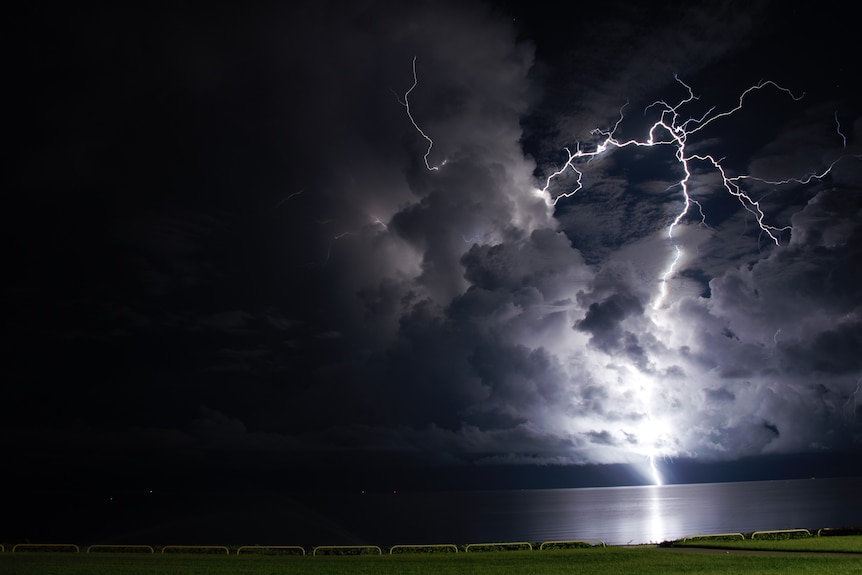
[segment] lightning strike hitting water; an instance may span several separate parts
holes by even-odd
[[[652,480],[655,485],[660,486],[663,484],[663,481],[660,473],[657,467],[656,461],[656,457],[653,455],[649,455],[649,463],[652,476]]]
[[[689,214],[693,206],[698,210],[701,224],[706,225],[706,216],[700,203],[691,196],[692,164],[704,164],[720,175],[722,185],[726,192],[737,199],[746,211],[752,215],[763,233],[779,246],[781,233],[790,230],[790,226],[777,227],[768,223],[760,202],[742,187],[746,180],[777,186],[793,182],[803,184],[823,178],[831,171],[837,160],[820,173],[814,173],[804,177],[775,181],[767,180],[750,175],[731,175],[722,164],[723,160],[710,154],[690,153],[687,148],[689,137],[716,121],[734,114],[743,108],[746,97],[753,92],[769,87],[785,94],[795,101],[800,100],[804,95],[796,96],[789,90],[771,81],[763,81],[743,91],[735,107],[717,114],[713,106],[701,116],[683,119],[681,112],[686,105],[697,99],[691,87],[675,76],[676,81],[685,88],[688,95],[673,106],[661,99],[646,107],[645,113],[654,107],[660,111],[658,119],[652,125],[645,140],[617,140],[616,133],[624,118],[624,111],[627,105],[622,107],[616,123],[609,129],[594,129],[590,134],[601,137],[599,142],[592,151],[583,150],[579,142],[575,151],[564,147],[568,157],[562,166],[548,176],[541,191],[552,206],[583,189],[583,171],[577,166],[588,162],[612,148],[670,146],[675,150],[675,156],[682,170],[682,177],[673,187],[679,186],[683,201],[682,207],[667,227],[666,236],[672,248],[672,255],[659,277],[658,292],[652,303],[653,310],[661,309],[668,294],[668,284],[675,274],[684,254],[682,246],[676,241],[675,232]],[[655,428],[656,422],[651,422],[643,437],[647,446],[648,474],[654,485],[661,485],[663,481],[657,465],[659,434]],[[554,195],[550,191],[555,181],[570,170],[574,175],[574,187],[568,191]],[[838,134],[843,138],[836,110],[835,118]]]
[[[716,114],[714,106],[699,117],[682,118],[682,109],[688,104],[698,99],[691,87],[675,76],[675,80],[686,90],[687,95],[673,106],[661,99],[645,107],[645,113],[655,108],[659,110],[659,116],[649,129],[645,140],[619,140],[616,134],[625,117],[624,112],[627,104],[620,109],[619,118],[610,129],[593,129],[591,134],[601,139],[593,150],[584,150],[579,142],[574,152],[569,148],[564,148],[567,158],[563,165],[547,177],[543,189],[532,189],[553,207],[562,199],[571,197],[584,188],[584,173],[579,167],[613,148],[671,146],[682,172],[681,178],[667,189],[679,187],[683,201],[682,207],[667,227],[666,236],[672,248],[672,256],[659,275],[658,292],[652,303],[653,310],[661,310],[668,293],[668,284],[674,276],[684,255],[683,249],[676,239],[676,232],[694,207],[697,211],[702,225],[706,225],[706,215],[701,204],[691,194],[691,182],[693,175],[693,165],[704,165],[720,176],[722,186],[727,193],[737,199],[744,209],[753,216],[762,233],[779,246],[781,234],[790,230],[790,226],[775,226],[768,223],[760,200],[755,198],[743,186],[747,181],[776,186],[792,183],[805,184],[824,178],[842,158],[836,160],[820,173],[813,173],[803,177],[780,180],[768,180],[748,174],[731,175],[722,164],[723,159],[710,154],[692,153],[687,149],[690,136],[699,132],[714,122],[734,114],[743,108],[747,96],[765,88],[771,88],[785,94],[796,102],[805,95],[796,96],[789,90],[771,81],[762,81],[744,90],[733,108]],[[668,437],[668,430],[662,427],[662,422],[651,417],[655,409],[647,407],[647,424],[640,437],[646,447],[641,453],[645,455],[648,467],[643,474],[656,486],[664,483],[657,461],[662,455],[660,447]],[[428,161],[434,142],[416,123],[410,109],[409,96],[417,86],[416,57],[413,61],[413,84],[399,101],[403,105],[414,128],[429,143],[422,160],[429,171],[438,171],[445,162],[433,167]],[[574,174],[574,186],[569,191],[553,194],[551,190],[557,180],[570,172]],[[836,111],[837,134],[846,142]],[[655,384],[646,384],[644,388],[650,398]],[[856,397],[860,390],[857,384],[857,390],[847,401],[856,405]],[[779,330],[775,335],[776,344]]]

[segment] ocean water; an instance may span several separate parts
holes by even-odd
[[[584,539],[598,539],[613,545],[658,542],[684,537],[688,535],[778,529],[862,526],[862,478],[844,478],[728,483],[576,489],[535,490],[375,495],[355,511],[355,522],[345,517],[342,525],[356,536],[385,544],[404,543],[459,543],[505,541],[538,541]]]
[[[42,511],[36,511],[36,499],[25,501],[24,512],[7,515],[2,535],[6,541],[98,543],[264,545],[373,545],[500,542],[599,539],[610,545],[649,543],[681,538],[687,535],[795,528],[862,527],[862,478],[818,479],[602,488],[494,491],[354,493],[168,493],[150,492],[107,497],[91,493],[81,500],[62,493],[53,501],[48,493],[41,496]]]

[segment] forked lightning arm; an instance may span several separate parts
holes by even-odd
[[[769,181],[747,175],[739,176],[729,176],[720,161],[711,155],[689,154],[686,149],[688,136],[701,130],[713,122],[736,113],[743,108],[746,95],[769,86],[787,93],[793,100],[799,100],[803,96],[794,96],[789,90],[769,81],[761,82],[745,90],[734,108],[720,113],[714,113],[715,108],[711,108],[701,117],[681,120],[680,109],[697,98],[690,87],[676,76],[675,80],[687,90],[688,96],[673,106],[662,100],[657,101],[646,108],[660,107],[661,111],[659,119],[650,127],[647,140],[619,141],[614,134],[624,118],[623,107],[620,111],[620,116],[613,128],[609,130],[594,129],[591,133],[603,136],[604,140],[591,151],[583,151],[579,145],[575,154],[566,148],[568,158],[564,165],[547,178],[543,191],[549,195],[554,180],[569,169],[577,173],[576,186],[573,190],[555,195],[552,200],[554,204],[565,198],[569,198],[582,189],[582,173],[575,164],[582,158],[589,160],[612,148],[622,148],[631,146],[646,147],[669,145],[676,148],[676,157],[683,170],[683,176],[678,183],[683,192],[684,206],[669,226],[668,235],[672,240],[674,230],[686,216],[692,204],[699,205],[690,195],[691,162],[695,160],[710,164],[721,175],[724,188],[741,202],[744,208],[754,215],[760,227],[776,244],[780,243],[778,233],[785,231],[790,227],[775,227],[764,222],[765,215],[759,203],[743,190],[739,182],[745,179],[752,179],[765,183],[777,185],[794,181],[802,183],[821,178],[831,170],[831,166],[821,174],[814,174],[802,179],[791,179],[780,181]]]
[[[794,100],[800,100],[804,95],[796,96],[789,90],[771,81],[762,81],[741,93],[737,106],[717,114],[714,107],[698,118],[681,119],[680,109],[697,98],[691,88],[676,76],[675,80],[686,89],[688,96],[672,106],[662,100],[650,104],[645,111],[657,106],[661,110],[660,118],[649,128],[647,140],[617,140],[615,133],[623,120],[625,105],[620,111],[620,117],[610,130],[594,129],[591,134],[602,136],[603,140],[592,151],[585,151],[578,145],[575,152],[565,148],[568,157],[565,163],[548,177],[542,190],[555,206],[561,199],[571,197],[583,188],[583,172],[575,165],[582,161],[588,162],[611,148],[667,146],[675,147],[675,155],[682,169],[683,176],[677,184],[682,191],[683,205],[668,227],[667,236],[673,247],[673,258],[661,275],[659,296],[654,303],[654,307],[660,307],[666,295],[667,282],[673,276],[682,254],[682,248],[675,242],[674,232],[688,214],[693,204],[698,207],[702,222],[706,221],[700,204],[690,195],[691,163],[696,161],[708,164],[721,176],[722,184],[726,191],[737,199],[746,210],[753,215],[759,227],[777,246],[780,242],[780,233],[789,230],[790,226],[777,227],[767,223],[759,200],[755,200],[740,186],[746,179],[773,185],[779,185],[794,182],[802,184],[821,179],[829,173],[840,158],[827,167],[823,172],[811,174],[803,178],[792,178],[776,181],[767,180],[749,175],[730,176],[722,165],[722,160],[708,154],[690,154],[687,150],[688,137],[716,121],[734,114],[743,108],[746,97],[753,92],[767,87],[771,87],[787,94]],[[575,173],[575,187],[569,191],[552,196],[550,190],[555,180],[569,170]],[[838,133],[843,137],[838,123]]]

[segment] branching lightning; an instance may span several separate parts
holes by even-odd
[[[409,89],[403,94],[403,99],[399,98],[398,100],[401,105],[405,107],[407,115],[416,131],[427,141],[428,145],[423,158],[426,168],[430,171],[436,171],[447,162],[445,158],[440,165],[431,166],[428,159],[434,144],[433,140],[421,129],[414,118],[410,109],[409,98],[410,93],[418,86],[418,78],[416,68],[416,59],[415,55],[412,61],[413,83]]]
[[[747,174],[731,175],[722,163],[723,159],[709,154],[691,153],[687,148],[689,137],[713,123],[736,113],[744,107],[747,96],[762,89],[769,87],[785,94],[795,101],[800,100],[805,94],[797,96],[787,89],[771,81],[762,81],[743,91],[734,107],[719,113],[714,106],[699,117],[683,118],[682,111],[685,106],[698,98],[690,86],[675,75],[675,80],[686,90],[687,95],[673,106],[660,99],[645,108],[644,113],[654,108],[660,110],[659,116],[649,129],[646,140],[619,140],[616,134],[625,117],[624,112],[628,103],[621,108],[616,123],[609,129],[594,129],[591,134],[600,140],[593,150],[584,150],[579,142],[574,152],[568,148],[564,148],[567,157],[563,165],[548,176],[541,192],[552,205],[579,192],[584,187],[581,163],[587,163],[612,148],[670,146],[675,150],[675,156],[682,170],[682,177],[671,188],[678,186],[681,191],[683,206],[667,227],[666,236],[672,248],[672,256],[660,274],[658,293],[652,304],[653,309],[661,309],[668,294],[668,284],[675,274],[683,256],[683,248],[676,240],[675,233],[694,207],[698,210],[701,224],[706,224],[706,217],[701,205],[691,194],[690,186],[694,164],[705,164],[721,177],[721,184],[726,192],[737,199],[744,209],[752,215],[761,231],[779,246],[781,233],[790,230],[790,226],[777,227],[768,223],[759,199],[755,199],[743,186],[747,180],[777,186],[793,182],[803,184],[824,178],[833,168],[838,159],[820,173],[813,173],[804,177],[775,181],[767,180]],[[646,455],[648,461],[650,478],[655,485],[662,485],[663,481],[656,460],[659,455],[656,443],[658,437],[654,428],[645,437],[649,444]],[[557,180],[569,171],[574,174],[574,185],[570,190],[554,195],[551,190]],[[835,117],[838,133],[846,144],[836,110]],[[851,398],[854,403],[859,390],[859,385]],[[774,338],[777,344],[778,331]]]
[[[678,187],[681,192],[682,206],[667,226],[666,235],[672,250],[671,258],[659,275],[658,293],[652,304],[654,310],[662,309],[668,293],[668,284],[673,278],[684,255],[683,249],[676,239],[676,232],[693,210],[697,210],[701,224],[706,225],[706,215],[701,204],[691,194],[691,183],[695,165],[703,166],[720,176],[723,189],[737,200],[754,219],[763,234],[770,238],[775,245],[780,245],[782,234],[790,230],[791,226],[777,226],[769,224],[760,199],[756,199],[744,186],[750,182],[776,186],[794,183],[802,185],[825,178],[841,158],[836,160],[822,171],[805,176],[774,181],[747,174],[733,175],[722,165],[723,159],[710,154],[690,152],[688,148],[689,138],[711,124],[742,110],[750,94],[766,88],[774,89],[795,101],[802,99],[804,95],[797,95],[772,81],[762,81],[741,92],[735,107],[716,113],[716,107],[712,107],[699,117],[682,117],[683,108],[698,98],[691,87],[675,75],[676,81],[688,94],[674,105],[660,99],[646,107],[644,113],[657,108],[659,117],[650,127],[644,140],[631,139],[625,140],[618,139],[616,134],[625,118],[627,103],[620,108],[618,118],[610,129],[593,129],[590,134],[599,140],[593,149],[586,150],[578,143],[575,149],[563,148],[567,156],[562,166],[547,176],[543,188],[533,191],[541,195],[552,207],[565,198],[570,198],[584,188],[583,166],[613,148],[671,146],[683,174],[669,189]],[[648,475],[654,485],[663,485],[663,480],[656,460],[660,457],[659,443],[664,433],[658,421],[651,421],[643,438],[648,446],[645,453],[649,466]],[[415,56],[412,61],[413,83],[398,101],[405,109],[412,126],[429,143],[422,158],[428,171],[438,171],[446,162],[433,166],[428,160],[435,142],[419,127],[411,111],[409,97],[418,84]],[[575,184],[567,191],[556,193],[551,191],[564,176],[572,176]],[[862,377],[845,405],[845,409],[852,403],[855,408],[862,383]],[[836,129],[846,149],[846,142],[836,109],[835,115]],[[781,329],[772,337],[776,346]],[[461,236],[468,243],[474,240]]]
[[[804,95],[796,96],[789,90],[771,81],[761,81],[742,92],[736,106],[723,112],[715,113],[715,106],[699,117],[682,119],[681,108],[698,98],[690,87],[675,75],[676,81],[686,89],[688,95],[673,106],[661,99],[646,107],[645,112],[652,108],[660,108],[659,119],[649,128],[647,140],[618,140],[615,135],[624,118],[624,105],[620,110],[620,116],[611,129],[594,129],[591,133],[602,138],[593,150],[588,151],[581,148],[580,142],[574,152],[564,147],[568,158],[561,167],[548,176],[542,191],[555,206],[563,198],[569,198],[583,189],[583,173],[576,164],[582,161],[588,162],[611,148],[669,146],[675,147],[675,156],[682,169],[683,177],[673,186],[679,186],[682,194],[683,206],[668,226],[666,234],[673,251],[672,258],[659,276],[659,292],[652,305],[657,309],[662,306],[667,295],[667,285],[674,275],[683,255],[683,249],[675,240],[675,232],[688,215],[693,206],[697,207],[701,217],[701,223],[705,223],[705,215],[699,202],[692,197],[690,190],[693,162],[706,163],[721,176],[722,185],[729,194],[735,197],[748,212],[753,215],[759,227],[776,245],[780,244],[780,233],[790,230],[790,226],[777,227],[766,222],[766,216],[759,201],[742,188],[743,181],[750,180],[771,185],[781,185],[793,182],[803,184],[824,178],[832,169],[837,160],[822,172],[811,174],[803,178],[790,178],[778,181],[767,180],[749,175],[730,175],[722,164],[722,159],[709,154],[689,153],[686,147],[690,136],[702,130],[713,122],[732,115],[743,108],[746,97],[753,92],[770,87],[786,94],[794,100],[800,100]],[[575,185],[573,189],[553,196],[550,191],[555,180],[568,171],[575,173]]]

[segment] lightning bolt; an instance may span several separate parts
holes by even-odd
[[[856,414],[859,410],[859,395],[862,390],[862,376],[856,381],[856,388],[853,393],[851,393],[843,407],[846,416],[848,413],[850,418],[855,418]]]
[[[293,192],[282,199],[278,202],[275,206],[276,209],[283,205],[284,203],[288,201],[292,198],[294,197],[302,194],[304,190],[299,190],[301,191]]]
[[[373,224],[381,226],[385,231],[389,230],[388,226],[381,220],[377,217],[373,215],[371,215]]]
[[[782,331],[779,327],[773,335],[773,343],[770,348],[768,356],[772,357],[774,354],[778,344],[779,336]]]
[[[667,227],[666,237],[672,248],[672,256],[659,275],[658,293],[653,302],[653,310],[661,309],[668,292],[668,285],[674,276],[684,254],[682,246],[676,241],[676,232],[693,210],[697,210],[702,225],[706,225],[706,216],[702,206],[692,195],[690,187],[694,165],[705,165],[720,176],[722,186],[754,219],[763,234],[779,246],[782,233],[792,230],[790,226],[775,226],[767,222],[760,200],[755,198],[744,187],[745,183],[753,182],[776,186],[792,183],[807,184],[815,180],[822,180],[842,158],[835,160],[825,170],[799,178],[790,178],[776,181],[763,179],[749,174],[731,175],[722,163],[723,159],[710,154],[692,153],[687,149],[689,137],[710,125],[743,109],[747,98],[753,93],[768,88],[778,91],[797,101],[804,98],[772,81],[762,81],[746,89],[741,93],[735,106],[719,113],[714,106],[698,117],[684,117],[682,113],[685,106],[698,99],[692,88],[675,75],[676,81],[688,94],[673,105],[659,99],[643,109],[645,114],[653,108],[659,111],[658,118],[648,130],[646,139],[619,140],[616,135],[625,118],[627,103],[620,108],[618,119],[610,129],[593,129],[590,134],[599,140],[593,149],[584,149],[579,141],[574,150],[568,147],[563,148],[567,156],[562,165],[547,176],[542,190],[533,189],[553,207],[564,199],[570,198],[584,188],[582,165],[615,148],[670,146],[674,151],[683,176],[668,189],[679,187],[683,202],[682,207]],[[429,159],[434,143],[418,124],[411,111],[409,97],[418,84],[415,56],[412,61],[413,83],[398,101],[405,109],[412,126],[428,144],[422,159],[428,171],[438,171],[447,161],[432,166]],[[663,431],[654,422],[647,433],[649,446],[646,455],[653,484],[662,486],[663,482],[657,463],[659,455],[658,441]],[[552,193],[557,181],[570,173],[574,175],[574,185],[567,191]],[[856,390],[847,401],[855,405],[862,383],[861,377]],[[847,146],[836,111],[837,132]],[[779,330],[774,337],[776,344]]]
[[[790,230],[790,226],[775,226],[768,223],[759,199],[755,199],[743,186],[747,183],[754,182],[777,186],[792,183],[805,184],[824,178],[842,158],[838,158],[823,171],[802,177],[775,181],[759,178],[749,174],[731,175],[722,163],[723,159],[710,154],[693,153],[688,150],[689,137],[711,125],[740,111],[752,93],[768,88],[776,90],[797,101],[803,98],[804,94],[798,96],[789,90],[771,81],[762,81],[746,89],[741,93],[735,106],[719,113],[714,106],[698,117],[684,117],[682,113],[686,105],[698,99],[691,87],[675,75],[676,82],[684,88],[687,95],[672,105],[663,100],[655,101],[644,109],[645,114],[652,109],[658,109],[658,118],[650,127],[644,140],[622,140],[615,136],[625,117],[627,103],[620,108],[618,118],[610,129],[593,129],[590,134],[598,137],[598,142],[593,149],[583,149],[579,141],[574,151],[564,148],[567,157],[563,165],[548,175],[541,193],[552,206],[584,189],[582,165],[615,148],[669,146],[673,148],[682,173],[680,179],[667,189],[679,187],[683,202],[682,207],[667,227],[666,238],[672,248],[672,256],[659,275],[658,292],[651,307],[656,310],[661,309],[668,294],[668,284],[674,276],[684,254],[682,246],[676,241],[676,232],[692,211],[698,210],[701,225],[706,225],[706,217],[701,204],[692,196],[690,187],[694,165],[705,166],[720,176],[721,185],[727,193],[736,198],[745,210],[752,215],[761,231],[778,246],[782,232]],[[657,463],[659,431],[652,422],[644,436],[649,446],[646,454],[652,483],[661,486],[663,482]],[[551,190],[565,174],[573,174],[574,183],[569,190],[554,195]],[[838,133],[846,144],[836,110],[835,117]],[[862,384],[862,377],[848,403],[854,402]],[[776,344],[779,331],[773,336]]]
[[[840,121],[838,115],[837,109],[834,114],[834,118],[836,123],[836,131],[839,136],[841,136],[843,145],[842,147],[846,148],[847,140],[846,135],[842,133]]]
[[[336,242],[350,236],[355,236],[361,233],[360,231],[345,230],[330,237],[328,242],[325,256],[322,262],[314,265],[319,267],[323,267],[327,265],[331,256],[333,247]],[[370,215],[371,220],[370,225],[373,226],[379,226],[384,232],[388,232],[389,230],[388,226],[376,216]],[[317,222],[321,225],[325,225],[333,222],[333,219],[329,219]]]
[[[659,470],[658,469],[656,461],[656,457],[653,453],[648,457],[652,478],[654,485],[659,486],[663,485],[663,481]]]
[[[322,262],[316,265],[320,267],[326,266],[329,262],[331,255],[333,244],[337,241],[341,240],[345,237],[350,236],[355,234],[355,232],[349,231],[345,231],[332,236],[329,240],[327,247],[325,256]]]
[[[427,141],[428,145],[423,158],[426,168],[430,171],[434,171],[439,170],[446,162],[445,158],[440,165],[432,166],[428,159],[434,144],[433,140],[421,129],[412,114],[410,109],[409,98],[410,93],[418,86],[418,79],[416,67],[416,62],[417,58],[414,56],[412,63],[413,83],[409,89],[403,94],[403,99],[396,97],[401,105],[405,107],[407,115],[416,131]]]
[[[790,226],[777,227],[766,222],[766,215],[759,200],[753,198],[742,186],[748,180],[776,186],[793,182],[803,184],[824,178],[841,158],[829,165],[823,172],[810,174],[804,177],[773,181],[749,175],[730,175],[722,164],[722,159],[709,154],[688,153],[687,146],[689,137],[717,121],[734,114],[743,108],[747,97],[752,93],[769,87],[784,93],[797,102],[804,94],[798,96],[772,81],[762,81],[744,90],[733,108],[718,113],[713,106],[701,116],[683,119],[681,109],[698,98],[690,87],[676,75],[675,79],[686,90],[687,95],[673,106],[660,99],[645,108],[645,113],[652,108],[660,109],[659,119],[652,124],[645,140],[619,140],[615,135],[624,118],[625,104],[620,110],[619,118],[611,129],[594,129],[590,134],[600,136],[600,142],[591,150],[582,149],[579,142],[575,151],[564,148],[568,157],[562,166],[548,176],[542,191],[554,206],[564,198],[570,198],[583,188],[583,172],[578,167],[581,162],[588,162],[613,148],[667,146],[673,147],[683,175],[672,187],[680,187],[683,206],[668,226],[666,236],[672,248],[672,257],[660,275],[658,294],[653,303],[655,309],[661,308],[667,295],[668,284],[674,276],[683,254],[683,248],[676,242],[675,232],[695,206],[700,214],[701,223],[705,225],[705,216],[701,204],[691,196],[690,185],[693,163],[705,164],[720,175],[723,188],[740,202],[744,209],[753,215],[761,231],[779,246],[781,233],[790,230]],[[575,186],[567,191],[552,196],[551,190],[556,180],[569,171],[575,173]]]

